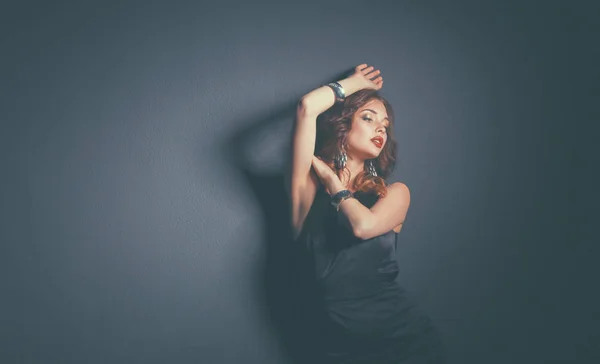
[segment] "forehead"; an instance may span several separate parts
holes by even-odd
[[[372,111],[382,118],[388,118],[387,111],[383,103],[379,100],[374,99],[370,101],[357,110],[358,114],[359,113],[367,111]]]

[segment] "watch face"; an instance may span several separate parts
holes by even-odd
[[[353,195],[352,194],[349,190],[344,190],[339,192],[332,197],[332,202],[338,203],[342,201],[343,198]]]

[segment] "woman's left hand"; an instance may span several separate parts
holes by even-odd
[[[332,168],[319,158],[320,157],[313,156],[312,161],[312,166],[320,180],[323,184],[328,194],[332,195],[344,189],[343,185],[339,178]]]

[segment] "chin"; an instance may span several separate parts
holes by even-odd
[[[363,159],[367,160],[372,159],[376,159],[382,153],[374,153],[370,151],[366,153],[365,154],[365,158]]]
[[[374,146],[373,147],[369,154],[371,155],[369,158],[369,159],[373,159],[378,157],[382,152],[385,145],[381,148],[376,148],[378,147]]]
[[[365,145],[365,147],[355,151],[357,153],[356,156],[360,158],[365,160],[374,159],[378,157],[379,157],[382,152],[385,145],[381,148],[382,149],[376,147],[376,146],[372,144],[367,147]]]

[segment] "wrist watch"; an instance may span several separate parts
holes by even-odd
[[[335,207],[338,212],[339,210],[339,206],[341,202],[349,198],[353,197],[353,196],[352,192],[346,189],[338,192],[331,196],[331,204]]]
[[[331,82],[333,83],[328,83],[327,86],[328,86],[334,91],[336,102],[343,102],[345,98],[345,91],[341,85],[337,82]]]

